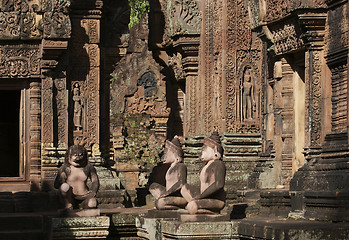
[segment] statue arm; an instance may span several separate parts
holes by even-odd
[[[96,170],[91,164],[90,169],[90,178],[92,183],[91,188],[92,193],[95,195],[96,195],[99,188],[99,184],[100,185],[98,176],[96,172]]]
[[[254,90],[254,86],[252,83],[251,90],[251,98],[253,106],[254,107],[256,103],[255,100]]]
[[[206,189],[199,195],[199,199],[203,199],[208,197],[224,187],[225,181],[225,174],[226,170],[224,165],[223,162],[219,162],[219,164],[215,164],[214,168],[215,174],[215,181]]]
[[[67,178],[67,176],[64,170],[65,170],[65,168],[63,165],[58,171],[57,175],[54,182],[54,186],[56,189],[60,188],[61,185],[66,182]]]
[[[178,170],[178,181],[170,187],[170,189],[168,190],[163,194],[159,197],[162,198],[168,196],[173,193],[181,189],[182,187],[186,182],[187,174],[187,170],[185,165],[183,163],[182,165],[178,167],[177,172]]]

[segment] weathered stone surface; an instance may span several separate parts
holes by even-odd
[[[58,218],[52,218],[51,235],[51,239],[105,239],[108,235],[108,230],[110,225],[110,221],[109,217],[103,216],[97,217],[80,217]]]
[[[166,220],[161,221],[161,232],[164,239],[169,239],[173,238],[180,239],[185,239],[189,238],[196,239],[239,239],[238,232],[237,233],[238,227],[238,221],[232,221],[196,222],[187,222],[185,223],[176,221]]]
[[[238,228],[238,233],[240,237],[246,237],[254,239],[323,239],[343,239],[347,238],[348,230],[348,223],[336,223],[322,222],[302,220],[291,220],[283,218],[254,218],[241,221]]]

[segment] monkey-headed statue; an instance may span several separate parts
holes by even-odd
[[[226,169],[222,160],[223,152],[219,137],[218,132],[214,131],[210,137],[205,137],[201,153],[199,157],[206,164],[201,171],[200,176],[200,190],[195,186],[191,186],[186,184],[182,187],[181,192],[182,196],[188,201],[187,209],[190,214],[213,214],[218,213],[225,207],[226,193],[224,190]]]
[[[164,186],[158,183],[152,183],[149,188],[150,193],[154,196],[156,208],[159,210],[173,210],[186,207],[187,202],[181,195],[180,191],[183,185],[186,184],[187,173],[187,169],[183,161],[183,151],[181,145],[177,136],[175,136],[172,141],[166,140],[165,145],[164,153],[161,160],[162,160],[163,164],[170,164],[165,176],[166,186]]]
[[[79,204],[84,209],[90,209],[97,208],[97,202],[96,195],[99,188],[99,180],[95,168],[89,163],[86,149],[82,146],[78,145],[74,145],[69,147],[65,157],[65,162],[58,171],[54,184],[55,188],[59,189],[59,194],[65,210],[68,211],[79,208]],[[91,181],[91,190],[87,185],[87,181],[89,178]]]

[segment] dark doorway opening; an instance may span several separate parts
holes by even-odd
[[[0,110],[1,108],[0,118],[0,177],[19,177],[20,170],[19,169],[19,124],[20,102],[20,98],[21,94],[20,90],[0,90]]]

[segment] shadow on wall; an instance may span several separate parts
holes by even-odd
[[[152,51],[153,57],[158,64],[162,67],[161,73],[165,76],[164,80],[166,81],[166,94],[167,106],[171,109],[169,118],[167,126],[167,139],[172,139],[176,135],[183,136],[183,124],[180,113],[181,107],[179,102],[178,89],[181,89],[185,94],[185,83],[180,82],[176,79],[175,74],[173,68],[169,66],[167,62],[168,54],[170,54],[166,52],[166,39],[164,39],[165,32],[166,26],[163,12],[166,11],[164,6],[162,6],[159,0],[150,0],[149,27],[149,49]]]

